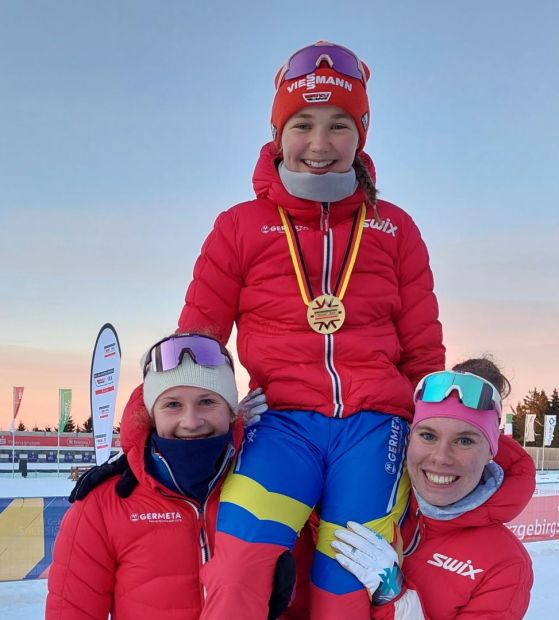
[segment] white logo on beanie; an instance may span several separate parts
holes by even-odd
[[[350,92],[352,91],[353,85],[347,80],[343,78],[330,76],[318,75],[312,73],[303,78],[295,81],[287,87],[287,91],[290,93],[300,88],[304,88],[307,90],[313,90],[318,85],[326,85],[340,87]]]
[[[332,93],[330,92],[317,92],[315,93],[303,93],[303,98],[305,102],[310,104],[315,103],[323,103],[327,102],[330,98]]]

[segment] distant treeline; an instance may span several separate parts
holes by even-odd
[[[535,441],[526,443],[527,446],[543,446],[544,415],[559,415],[559,395],[556,387],[554,388],[550,397],[548,397],[544,390],[539,390],[535,388],[524,397],[522,403],[518,403],[517,407],[513,409],[513,437],[522,444],[524,441],[526,414],[535,414],[536,418],[534,427],[535,435]],[[559,425],[556,423],[551,447],[559,447]]]
[[[71,415],[70,415],[65,426],[61,431],[62,432],[93,433],[93,426],[92,417],[90,416],[85,421],[82,426],[76,424]],[[58,427],[45,426],[44,428],[41,428],[36,425],[28,429],[22,419],[16,429],[18,431],[47,432],[58,432]],[[116,433],[120,433],[120,425],[113,428]]]
[[[513,437],[522,444],[524,440],[526,414],[535,414],[535,441],[525,444],[531,446],[542,446],[545,414],[559,416],[559,395],[556,387],[549,398],[544,390],[533,388],[513,410]],[[76,424],[70,415],[62,432],[86,432],[91,433],[93,429],[91,415],[81,426]],[[57,427],[47,426],[43,428],[35,426],[29,430],[21,420],[16,430],[20,431],[49,432],[58,432]],[[551,447],[559,447],[559,424],[556,424]],[[114,428],[115,432],[120,433],[120,424]]]

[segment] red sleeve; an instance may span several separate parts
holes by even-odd
[[[239,299],[242,283],[242,271],[240,267],[237,245],[236,222],[231,210],[219,215],[212,231],[204,243],[194,268],[193,279],[187,290],[184,307],[179,318],[178,331],[200,331],[211,334],[225,344],[228,340],[238,313]]]
[[[395,318],[396,326],[402,349],[399,368],[408,378],[414,387],[425,374],[444,369],[445,361],[445,349],[442,343],[442,328],[438,318],[438,304],[433,289],[434,284],[427,249],[416,226],[410,218],[408,228],[403,236],[399,253],[398,269],[400,288],[401,310]]]
[[[94,490],[84,500],[74,503],[66,513],[62,521],[60,530],[56,539],[53,552],[53,562],[49,570],[47,599],[45,620],[77,620],[106,619],[112,606],[114,586],[115,560],[108,538],[107,530],[100,505],[98,491]]]

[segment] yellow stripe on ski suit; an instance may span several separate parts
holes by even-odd
[[[410,491],[410,483],[408,473],[406,468],[399,482],[396,501],[391,512],[383,517],[362,523],[367,527],[382,535],[388,542],[392,543],[395,529],[393,525],[397,526],[403,515],[407,505]],[[336,551],[331,546],[331,542],[335,541],[334,531],[347,525],[332,523],[320,520],[317,549],[330,558],[335,558]]]
[[[268,491],[265,487],[249,477],[240,474],[232,473],[226,478],[220,497],[220,502],[229,502],[244,508],[260,520],[265,520],[283,524],[298,533],[302,528],[312,511],[312,507],[281,493]]]

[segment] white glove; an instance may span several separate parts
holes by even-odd
[[[384,538],[372,530],[358,523],[350,521],[347,525],[347,529],[337,529],[334,533],[336,540],[330,544],[338,552],[335,557],[339,564],[355,576],[367,589],[374,603],[387,603],[400,593],[402,586],[402,575],[398,567],[398,557],[396,552]],[[376,596],[372,598],[376,591]]]
[[[261,420],[261,415],[268,410],[268,407],[266,397],[262,388],[258,388],[248,393],[240,402],[237,409],[238,415],[244,418],[245,427],[250,426]]]

